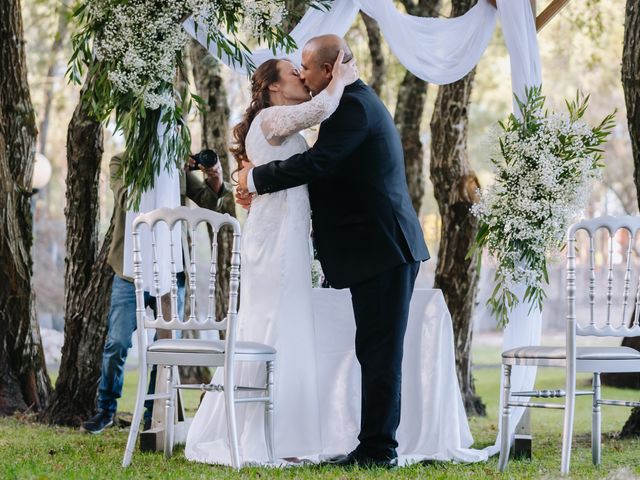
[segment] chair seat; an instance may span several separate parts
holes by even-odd
[[[161,353],[190,353],[213,354],[221,354],[225,352],[225,342],[221,340],[181,339],[161,339],[154,342],[148,346],[148,352]],[[246,342],[240,341],[236,343],[236,354],[240,355],[247,354],[253,355],[260,354],[276,354],[275,348],[267,345],[255,342]]]
[[[632,348],[626,347],[576,347],[576,358],[579,360],[636,360],[640,359],[640,352]],[[527,346],[511,349],[503,352],[502,357],[507,359],[511,358],[520,359],[539,359],[562,360],[566,359],[566,350],[564,346],[557,347],[543,346]]]

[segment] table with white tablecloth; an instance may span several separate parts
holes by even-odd
[[[448,460],[470,462],[487,460],[486,452],[469,448],[473,442],[456,376],[454,341],[451,318],[441,291],[432,289],[415,289],[411,303],[403,358],[401,420],[397,435],[401,463],[408,463],[425,459]],[[313,289],[313,303],[318,373],[318,384],[326,386],[320,393],[320,418],[324,419],[322,434],[323,454],[350,452],[357,445],[360,417],[360,371],[355,355],[355,324],[349,290]]]

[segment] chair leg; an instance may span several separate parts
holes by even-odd
[[[562,449],[561,471],[561,475],[568,475],[570,466],[572,439],[575,404],[575,371],[573,377],[568,379],[566,392],[564,418]]]
[[[129,434],[122,463],[122,467],[127,467],[131,462],[142,418],[148,380],[147,379],[147,365],[139,365],[139,375],[138,384],[135,407]]]
[[[275,366],[274,361],[266,361],[267,379],[267,393],[269,400],[265,404],[265,428],[264,426],[265,434],[265,439],[269,460],[271,463],[275,463],[274,414],[274,376]]]
[[[498,469],[502,472],[506,469],[509,457],[511,442],[511,436],[509,430],[509,425],[511,410],[509,405],[511,384],[511,375],[512,365],[504,365],[503,391],[503,395],[502,399],[503,403],[501,425],[501,442]]]
[[[600,405],[601,393],[601,388],[600,373],[593,373],[593,400],[592,423],[592,459],[594,465],[599,465],[601,462],[601,409]]]
[[[174,441],[175,406],[174,395],[175,391],[173,387],[174,381],[174,374],[172,366],[164,366],[167,370],[167,375],[166,386],[168,397],[165,406],[165,420],[164,443],[164,457],[168,459],[172,456]]]
[[[225,399],[225,403],[229,441],[231,453],[232,466],[236,469],[240,469],[241,465],[239,452],[235,403],[235,390],[233,361],[226,362],[225,369],[224,391]]]

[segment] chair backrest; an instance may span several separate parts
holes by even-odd
[[[133,256],[138,326],[144,328],[175,330],[224,330],[235,329],[235,320],[237,313],[240,272],[240,224],[236,219],[228,214],[221,214],[202,208],[177,207],[177,208],[161,208],[139,215],[133,222]],[[184,265],[184,270],[188,279],[189,297],[184,299],[189,306],[189,314],[182,319],[178,314],[177,262],[183,263],[183,258],[174,258],[173,244],[169,249],[171,258],[158,258],[158,246],[156,241],[155,228],[159,223],[165,223],[170,231],[185,226],[190,235],[189,256],[189,263]],[[229,226],[234,234],[230,262],[229,304],[226,317],[219,322],[216,318],[216,297],[215,293],[219,268],[217,263],[218,255],[218,234],[222,228]],[[157,298],[156,317],[145,316],[142,250],[151,249],[154,274],[154,285],[149,293]],[[169,292],[171,305],[169,318],[165,317],[161,306],[158,273],[160,262],[170,262],[171,287]],[[196,278],[198,262],[206,265],[208,272],[206,314],[201,316],[196,297],[197,289]],[[199,262],[197,255],[197,239],[196,230],[201,223],[207,224],[212,231],[211,240],[207,249],[210,255],[206,262]],[[140,232],[147,227],[151,232],[151,245],[141,245]],[[168,241],[173,242],[172,235],[167,235]]]
[[[569,228],[567,240],[567,297],[568,301],[567,330],[568,339],[576,335],[608,336],[623,337],[640,335],[639,317],[640,313],[640,252],[638,248],[640,241],[640,216],[604,216],[579,222]],[[586,298],[588,305],[588,315],[578,315],[576,304],[577,297]],[[576,266],[577,259],[583,260],[589,268],[578,270]],[[586,232],[586,239],[582,236],[581,232]]]

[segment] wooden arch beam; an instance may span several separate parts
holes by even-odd
[[[536,18],[536,29],[538,32],[547,24],[568,4],[570,0],[553,0]]]
[[[568,4],[570,0],[552,0],[549,4],[536,18],[536,29],[538,32],[545,26]],[[536,6],[536,0],[531,0],[532,9],[535,13],[537,11]],[[496,7],[496,0],[488,0],[489,3]]]

